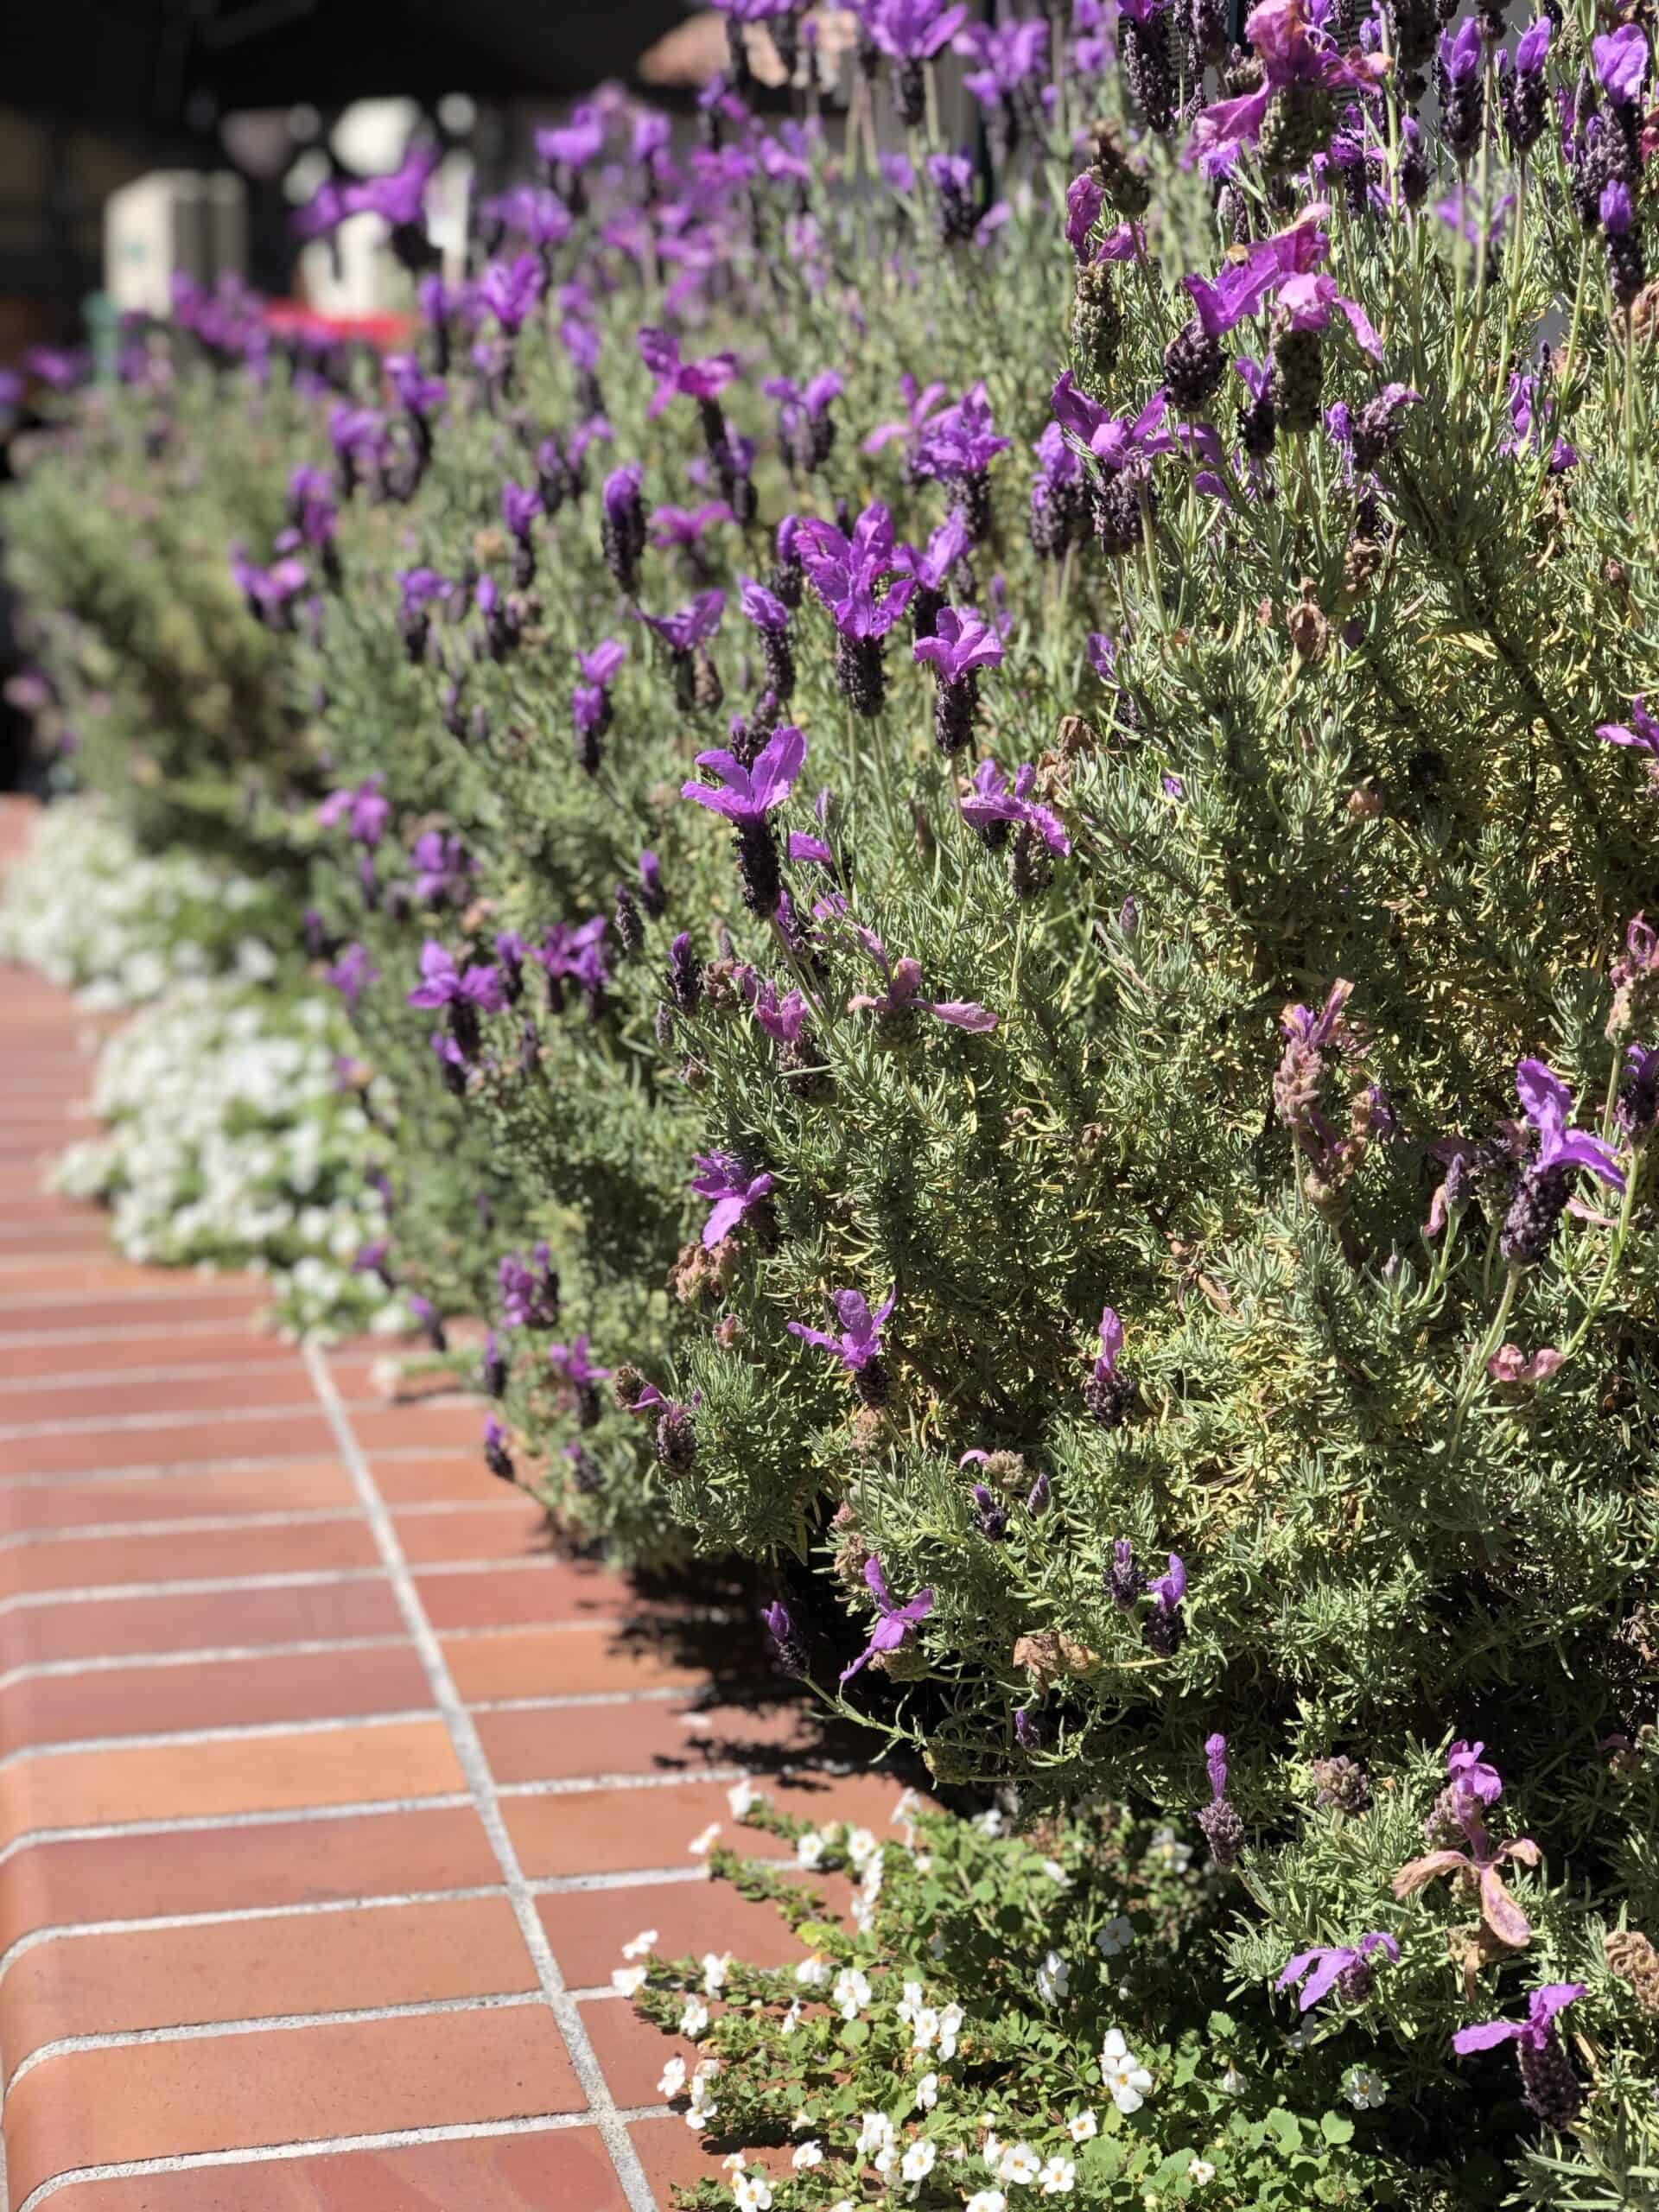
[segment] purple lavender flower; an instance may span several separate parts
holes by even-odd
[[[694,1192],[711,1201],[713,1206],[702,1232],[703,1248],[712,1249],[737,1228],[750,1211],[761,1204],[775,1187],[776,1178],[767,1172],[751,1176],[743,1164],[730,1154],[694,1154],[694,1163],[702,1172],[690,1184]]]
[[[741,613],[760,633],[766,667],[766,687],[780,707],[786,705],[795,688],[796,669],[789,633],[789,609],[774,592],[751,577],[740,574],[738,579]]]
[[[1255,91],[1207,106],[1197,119],[1182,161],[1185,167],[1202,160],[1208,168],[1224,168],[1234,149],[1257,142],[1274,93],[1295,86],[1334,92],[1366,90],[1387,74],[1389,65],[1385,56],[1353,54],[1344,59],[1319,39],[1308,20],[1303,0],[1263,0],[1247,18],[1245,28],[1249,49],[1262,62],[1262,80]]]
[[[441,906],[458,901],[466,895],[477,864],[467,855],[458,836],[433,830],[422,833],[411,849],[410,858],[416,871],[413,890],[420,904]]]
[[[251,615],[264,626],[276,632],[291,632],[295,626],[295,601],[310,586],[310,576],[303,563],[291,556],[279,559],[269,568],[261,568],[249,560],[245,546],[232,545],[229,559],[230,572]]]
[[[478,283],[477,294],[480,305],[494,316],[504,334],[516,336],[540,300],[545,279],[541,261],[535,254],[523,254],[508,263],[493,262],[487,265]]]
[[[935,1594],[931,1587],[921,1589],[905,1606],[897,1605],[891,1597],[879,1556],[873,1555],[866,1563],[864,1578],[879,1610],[879,1617],[867,1649],[842,1673],[839,1680],[842,1687],[876,1656],[899,1649],[913,1629],[932,1611]]]
[[[1610,1146],[1599,1136],[1568,1127],[1573,1102],[1567,1086],[1540,1061],[1529,1058],[1517,1064],[1516,1087],[1526,1117],[1537,1133],[1537,1151],[1523,1168],[1499,1236],[1499,1251],[1513,1268],[1533,1265],[1545,1255],[1568,1199],[1573,1173],[1585,1167],[1616,1191],[1624,1191],[1625,1178]]]
[[[1002,639],[976,613],[944,607],[938,613],[933,634],[918,639],[912,649],[914,661],[931,664],[938,686],[935,705],[935,736],[939,749],[948,759],[963,748],[972,739],[979,671],[1001,665],[1003,656]]]
[[[366,950],[360,943],[354,941],[344,948],[335,963],[324,971],[324,980],[340,993],[349,1006],[355,1007],[365,989],[378,978],[380,971],[372,965]]]
[[[1615,106],[1633,106],[1640,102],[1649,64],[1648,45],[1645,34],[1637,23],[1626,23],[1609,35],[1592,39],[1592,55],[1596,78]]]
[[[712,770],[720,780],[718,789],[695,780],[682,785],[682,796],[724,816],[734,824],[738,864],[746,901],[759,917],[768,918],[778,912],[783,889],[776,836],[768,815],[786,798],[804,764],[807,745],[801,730],[791,725],[782,725],[747,768],[730,751],[715,750],[698,754],[697,766]]]
[[[498,1401],[505,1395],[508,1385],[510,1363],[495,1331],[492,1329],[487,1333],[480,1363],[480,1379],[486,1395]]]
[[[1217,1732],[1205,1739],[1206,1768],[1211,1788],[1211,1802],[1198,1812],[1197,1820],[1209,1844],[1215,1864],[1224,1872],[1234,1866],[1245,1837],[1242,1820],[1225,1794],[1228,1774],[1225,1737]]]
[[[620,590],[632,597],[637,582],[639,564],[646,543],[646,523],[641,493],[644,472],[639,464],[631,462],[608,474],[601,490],[601,546],[607,566]]]
[[[501,492],[501,505],[504,522],[511,536],[523,543],[529,541],[534,520],[543,512],[543,504],[537,490],[532,487],[525,488],[510,481],[504,484]]]
[[[918,639],[934,634],[939,613],[946,603],[952,574],[969,551],[969,532],[964,515],[954,506],[945,522],[931,531],[925,553],[906,543],[895,546],[892,564],[901,574],[912,579],[914,588],[910,604],[913,636]]]
[[[960,815],[973,828],[991,837],[1001,825],[1018,825],[1024,833],[1040,841],[1054,856],[1065,857],[1071,851],[1071,841],[1057,815],[1029,797],[1036,780],[1036,768],[1029,763],[1019,766],[1011,787],[1004,770],[993,760],[981,761],[972,778],[973,796],[959,800]]]
[[[907,410],[906,418],[880,423],[864,439],[861,450],[867,454],[874,454],[896,438],[905,440],[908,456],[913,456],[919,442],[938,410],[946,388],[942,382],[933,382],[924,387],[918,386],[914,377],[906,372],[899,378],[899,389]]]
[[[481,1039],[479,1014],[504,1012],[508,1003],[499,969],[491,964],[473,964],[459,971],[453,958],[441,944],[429,938],[420,954],[421,984],[407,994],[406,1003],[419,1008],[446,1011],[454,1043],[466,1061],[476,1060]]]
[[[383,791],[385,774],[378,771],[357,787],[343,787],[329,796],[318,809],[317,818],[319,828],[330,828],[345,819],[353,841],[371,849],[378,844],[391,819],[392,809]]]
[[[967,10],[963,4],[946,4],[946,0],[867,0],[859,11],[865,31],[880,52],[899,62],[919,62],[935,58],[966,22]]]
[[[892,1040],[900,1040],[916,1013],[925,1012],[949,1026],[981,1034],[996,1028],[998,1017],[980,1004],[963,1001],[930,1001],[921,997],[922,970],[919,963],[910,957],[891,960],[880,938],[869,928],[854,924],[854,931],[880,970],[886,988],[880,995],[861,993],[849,998],[849,1011],[874,1013]]]
[[[809,1672],[810,1664],[810,1649],[805,1637],[781,1599],[765,1608],[761,1615],[780,1666],[790,1675],[804,1677]]]
[[[639,616],[668,645],[680,705],[687,709],[695,705],[719,705],[718,679],[714,680],[712,698],[706,696],[700,680],[705,670],[711,679],[714,673],[707,660],[706,642],[718,632],[725,603],[725,594],[718,589],[699,593],[688,606],[666,617]]]
[[[775,1042],[786,1049],[798,1047],[810,1033],[810,1006],[801,990],[795,988],[780,996],[777,984],[747,969],[740,971],[739,981],[760,1027]]]
[[[835,448],[836,425],[830,410],[834,401],[843,395],[844,383],[837,372],[827,369],[810,378],[803,388],[785,375],[764,378],[761,391],[778,404],[779,448],[792,471],[811,472],[824,466]]]
[[[849,1289],[832,1293],[832,1300],[842,1330],[838,1337],[792,1320],[786,1324],[789,1333],[837,1358],[851,1375],[861,1402],[875,1408],[887,1404],[891,1384],[881,1351],[880,1332],[893,1307],[896,1294],[892,1292],[873,1314],[861,1293]]]
[[[417,424],[426,427],[431,416],[447,403],[448,387],[441,378],[428,376],[416,355],[407,353],[388,355],[385,363],[386,376],[401,405]]]
[[[1182,1609],[1187,1580],[1184,1563],[1178,1554],[1170,1554],[1166,1574],[1148,1583],[1148,1592],[1154,1600],[1154,1609],[1144,1623],[1143,1635],[1150,1649],[1160,1657],[1172,1657],[1185,1637],[1185,1624]]]
[[[489,1471],[499,1479],[511,1483],[517,1481],[516,1469],[508,1446],[509,1433],[500,1421],[493,1414],[486,1417],[484,1428],[483,1455]]]
[[[544,126],[536,130],[534,143],[537,157],[550,168],[566,173],[568,183],[571,176],[587,168],[596,159],[603,148],[605,133],[604,116],[595,102],[582,102],[573,110],[569,123],[559,126]]]
[[[582,1427],[589,1428],[597,1423],[601,1410],[597,1383],[610,1377],[613,1370],[594,1364],[588,1357],[589,1336],[585,1332],[577,1336],[572,1344],[552,1343],[548,1349],[549,1367],[555,1379],[574,1393]]]
[[[1279,1993],[1300,1982],[1299,2010],[1305,2013],[1334,1989],[1348,2002],[1362,2002],[1370,1993],[1376,1971],[1368,1962],[1377,1953],[1392,1963],[1399,1962],[1400,1952],[1396,1940],[1386,1931],[1374,1930],[1362,1936],[1355,1947],[1313,1947],[1290,1958],[1274,1987]]]
[[[701,403],[712,402],[737,373],[736,356],[728,352],[693,362],[682,361],[678,340],[667,330],[647,327],[637,333],[640,358],[658,379],[647,407],[647,419],[654,419],[677,396],[689,396]]]
[[[1128,1538],[1119,1538],[1114,1541],[1112,1563],[1105,1577],[1107,1592],[1119,1610],[1128,1611],[1134,1607],[1144,1587],[1144,1578],[1135,1560],[1132,1542]]]
[[[498,1281],[503,1321],[506,1325],[546,1329],[557,1325],[560,1306],[559,1278],[552,1267],[548,1246],[543,1243],[535,1246],[529,1265],[516,1253],[504,1255],[498,1263]]]
[[[971,544],[984,542],[992,520],[988,471],[992,459],[1011,448],[1012,441],[995,433],[985,387],[982,379],[957,404],[934,416],[912,449],[912,467],[918,475],[938,478],[953,486]]]
[[[963,86],[988,112],[994,149],[999,161],[1006,166],[1018,144],[1033,104],[1030,80],[1043,70],[1050,26],[1041,16],[1014,20],[998,28],[984,22],[969,23],[954,38],[954,51],[977,65],[963,73]]]
[[[575,657],[583,681],[572,689],[571,702],[579,763],[590,776],[597,772],[601,760],[601,741],[612,723],[613,708],[609,688],[626,656],[625,645],[607,638],[590,652],[577,651]]]
[[[969,243],[983,245],[1007,222],[1012,212],[1007,200],[998,200],[981,210],[978,173],[974,162],[964,154],[942,153],[929,156],[924,167],[938,196],[937,220],[941,241],[948,249]]]
[[[420,566],[397,573],[399,590],[399,627],[410,660],[416,664],[423,658],[429,633],[431,607],[448,596],[450,587],[443,577],[429,567]]]
[[[1502,1869],[1505,1860],[1535,1867],[1541,1856],[1536,1843],[1524,1836],[1493,1847],[1483,1813],[1501,1795],[1502,1781],[1496,1769],[1481,1758],[1484,1745],[1459,1740],[1452,1745],[1447,1755],[1448,1781],[1427,1825],[1427,1841],[1450,1835],[1462,1845],[1445,1843],[1404,1866],[1394,1878],[1393,1894],[1402,1901],[1440,1876],[1465,1876],[1478,1890],[1481,1919],[1493,1938],[1506,1948],[1520,1949],[1530,1941],[1530,1926],[1503,1880]]]
[[[647,849],[640,853],[637,864],[640,884],[640,902],[648,916],[653,919],[660,919],[666,911],[667,896],[663,880],[660,862],[656,852]]]
[[[1530,1993],[1528,2018],[1522,2023],[1496,2021],[1477,2024],[1454,2032],[1452,2045],[1459,2056],[1494,2047],[1503,2042],[1514,2042],[1527,2104],[1544,2123],[1559,2130],[1571,2125],[1583,2106],[1584,2094],[1554,2026],[1557,2014],[1587,1993],[1586,1984],[1554,1984],[1541,1986]]]

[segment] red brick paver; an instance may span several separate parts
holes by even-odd
[[[96,1212],[41,1193],[45,1159],[85,1124],[91,1021],[40,978],[4,971],[0,987],[0,2048],[11,2212],[656,2212],[709,2162],[655,2085],[670,2050],[608,1987],[624,1941],[651,1926],[667,1953],[720,1948],[781,1963],[796,1948],[773,1916],[708,1884],[687,1847],[749,1768],[774,1770],[778,1801],[820,1817],[886,1822],[895,1785],[811,1771],[811,1736],[797,1709],[733,1701],[729,1627],[551,1549],[540,1510],[482,1469],[477,1408],[450,1399],[387,1406],[372,1395],[375,1344],[319,1354],[258,1332],[259,1285],[140,1268],[110,1253]],[[25,810],[0,805],[0,861],[26,828]]]

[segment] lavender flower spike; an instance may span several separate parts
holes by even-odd
[[[1225,1794],[1227,1778],[1226,1739],[1221,1733],[1212,1733],[1205,1741],[1206,1766],[1212,1793],[1211,1802],[1200,1809],[1196,1816],[1218,1868],[1226,1871],[1234,1866],[1244,1840],[1243,1822]]]
[[[1315,1947],[1291,1957],[1274,1986],[1278,1993],[1300,1981],[1299,2011],[1306,2012],[1334,1988],[1349,2003],[1361,2002],[1370,1994],[1375,1972],[1369,1963],[1372,1955],[1380,1952],[1391,1964],[1399,1962],[1400,1950],[1395,1937],[1384,1931],[1374,1930],[1362,1936],[1355,1947]]]
[[[831,1294],[842,1333],[836,1337],[792,1320],[786,1325],[789,1333],[839,1359],[852,1376],[860,1397],[865,1404],[878,1408],[887,1401],[890,1385],[881,1354],[880,1332],[893,1309],[897,1292],[892,1293],[873,1314],[861,1294],[848,1288]]]
[[[1003,658],[1002,642],[997,632],[970,608],[961,613],[946,606],[938,611],[933,635],[918,638],[912,651],[914,661],[931,663],[938,687],[935,706],[935,741],[947,758],[962,750],[971,739],[980,670],[999,666]]]
[[[767,817],[788,795],[804,762],[806,739],[797,727],[786,724],[777,730],[749,768],[728,750],[714,750],[697,755],[697,765],[712,769],[721,780],[717,789],[696,780],[682,785],[682,796],[725,816],[735,826],[738,863],[747,905],[763,919],[777,913],[782,896],[782,879],[776,837]]]
[[[1155,1603],[1154,1611],[1145,1622],[1144,1635],[1149,1648],[1160,1657],[1172,1657],[1185,1639],[1185,1625],[1181,1606],[1185,1593],[1187,1579],[1184,1563],[1178,1554],[1170,1554],[1166,1573],[1147,1586]]]
[[[1512,1268],[1535,1265],[1548,1249],[1568,1198],[1572,1175],[1577,1168],[1586,1168],[1615,1190],[1624,1191],[1625,1179],[1610,1146],[1599,1137],[1567,1126],[1573,1103],[1567,1086],[1541,1061],[1529,1058],[1518,1063],[1516,1086],[1527,1118],[1539,1135],[1536,1154],[1523,1170],[1500,1234],[1500,1252]]]
[[[912,1630],[932,1611],[935,1594],[931,1587],[922,1589],[904,1606],[896,1605],[891,1597],[879,1557],[872,1555],[865,1566],[865,1579],[880,1613],[867,1649],[842,1673],[839,1680],[843,1686],[876,1656],[899,1649]]]
[[[1491,2021],[1455,2031],[1452,2048],[1459,2056],[1514,2041],[1527,2104],[1546,2124],[1559,2129],[1570,2126],[1584,2104],[1584,2093],[1554,2025],[1557,2014],[1587,1992],[1586,1984],[1554,1984],[1540,1986],[1531,1993],[1526,2022]]]
[[[1629,726],[1612,723],[1598,725],[1596,734],[1608,743],[1647,752],[1656,764],[1659,764],[1659,721],[1645,710],[1644,695],[1637,695],[1631,701],[1631,721]]]

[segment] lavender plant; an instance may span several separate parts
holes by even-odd
[[[287,464],[332,516],[251,543],[242,596],[319,728],[337,801],[295,813],[334,982],[399,1105],[392,1269],[419,1296],[493,1319],[491,1461],[624,1550],[740,1552],[787,1576],[780,1649],[825,1700],[919,1750],[941,1783],[1009,1785],[1029,1813],[1093,1789],[1198,1817],[1232,1897],[1231,1969],[1256,1986],[1347,1953],[1315,2032],[1384,2065],[1411,2113],[1478,2102],[1479,2202],[1513,2170],[1565,2202],[1625,2202],[1651,2157],[1654,2012],[1627,1946],[1655,1917],[1654,1261],[1648,1157],[1659,1098],[1653,866],[1655,625],[1647,34],[1579,10],[1506,28],[1264,0],[1236,54],[1211,13],[1141,4],[982,28],[927,0],[875,1],[840,149],[815,109],[771,129],[723,82],[690,150],[609,93],[549,140],[543,182],[486,211],[467,283],[423,283],[414,367],[338,364]],[[1521,2105],[1513,2066],[1453,2035],[1580,1983],[1571,2015],[1530,2023],[1584,2092]],[[998,161],[990,186],[938,134],[936,56],[960,38]],[[194,371],[174,372],[228,424],[288,389],[281,363]],[[84,449],[39,466],[24,507],[86,467]],[[610,1403],[569,1363],[576,1338],[614,1375]],[[913,143],[879,152],[883,79]],[[1572,2130],[1569,2153],[1528,2150],[1540,2125]]]

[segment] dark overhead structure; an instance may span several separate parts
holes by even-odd
[[[609,77],[629,79],[641,55],[688,13],[677,0],[53,0],[16,10],[7,41],[3,98],[30,116],[184,140],[207,135],[226,111],[306,103],[331,110],[363,98],[404,96],[429,105],[452,92],[492,101],[575,97]]]

